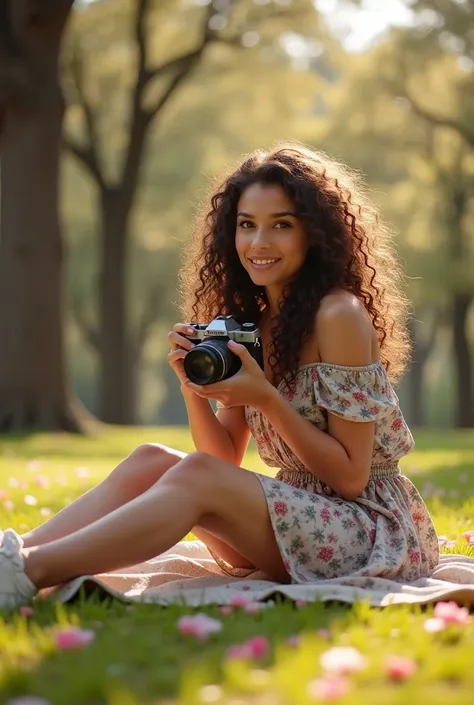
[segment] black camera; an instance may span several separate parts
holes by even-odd
[[[245,346],[252,356],[258,363],[263,370],[264,366],[260,332],[254,323],[247,322],[240,325],[232,315],[218,316],[208,324],[191,323],[187,324],[195,329],[195,334],[191,337],[185,336],[197,346],[187,353],[184,359],[184,370],[189,380],[196,384],[205,385],[228,379],[238,372],[241,367],[241,360],[227,346],[228,341],[232,340]]]

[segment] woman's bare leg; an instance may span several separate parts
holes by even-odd
[[[81,496],[43,524],[22,536],[25,547],[39,546],[69,535],[89,525],[139,496],[159,481],[168,470],[186,457],[185,453],[162,445],[149,443],[139,446],[112,471],[104,480]],[[233,566],[241,568],[248,568],[253,566],[223,541],[201,527],[193,527],[193,533],[223,559]]]
[[[43,524],[22,536],[25,547],[44,544],[73,533],[97,520],[143,493],[157,482],[168,469],[184,458],[186,454],[159,444],[150,443],[139,446],[114,469],[104,480],[81,496]]]
[[[266,500],[259,479],[249,472],[206,454],[194,453],[179,462],[156,484],[140,496],[70,536],[25,551],[25,570],[30,579],[40,588],[55,585],[82,574],[96,574],[132,565],[159,555],[181,540],[195,526],[202,527],[223,541],[268,575],[282,582],[288,582],[289,577],[278,549],[268,512]]]

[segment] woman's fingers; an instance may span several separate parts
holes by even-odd
[[[170,343],[172,349],[180,348],[188,351],[194,348],[195,344],[179,333],[173,329],[173,330],[168,333],[168,339]]]

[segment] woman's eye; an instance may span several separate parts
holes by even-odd
[[[246,229],[253,227],[253,223],[252,222],[247,220],[248,221],[242,221],[238,223],[239,227]]]
[[[278,221],[280,222],[276,223],[274,227],[277,228],[290,228],[292,224],[286,221]]]

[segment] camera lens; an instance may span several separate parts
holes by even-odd
[[[201,385],[210,384],[225,379],[231,369],[234,355],[227,346],[227,339],[220,339],[216,338],[207,340],[199,344],[188,353],[184,359],[184,370],[187,376],[193,383]]]

